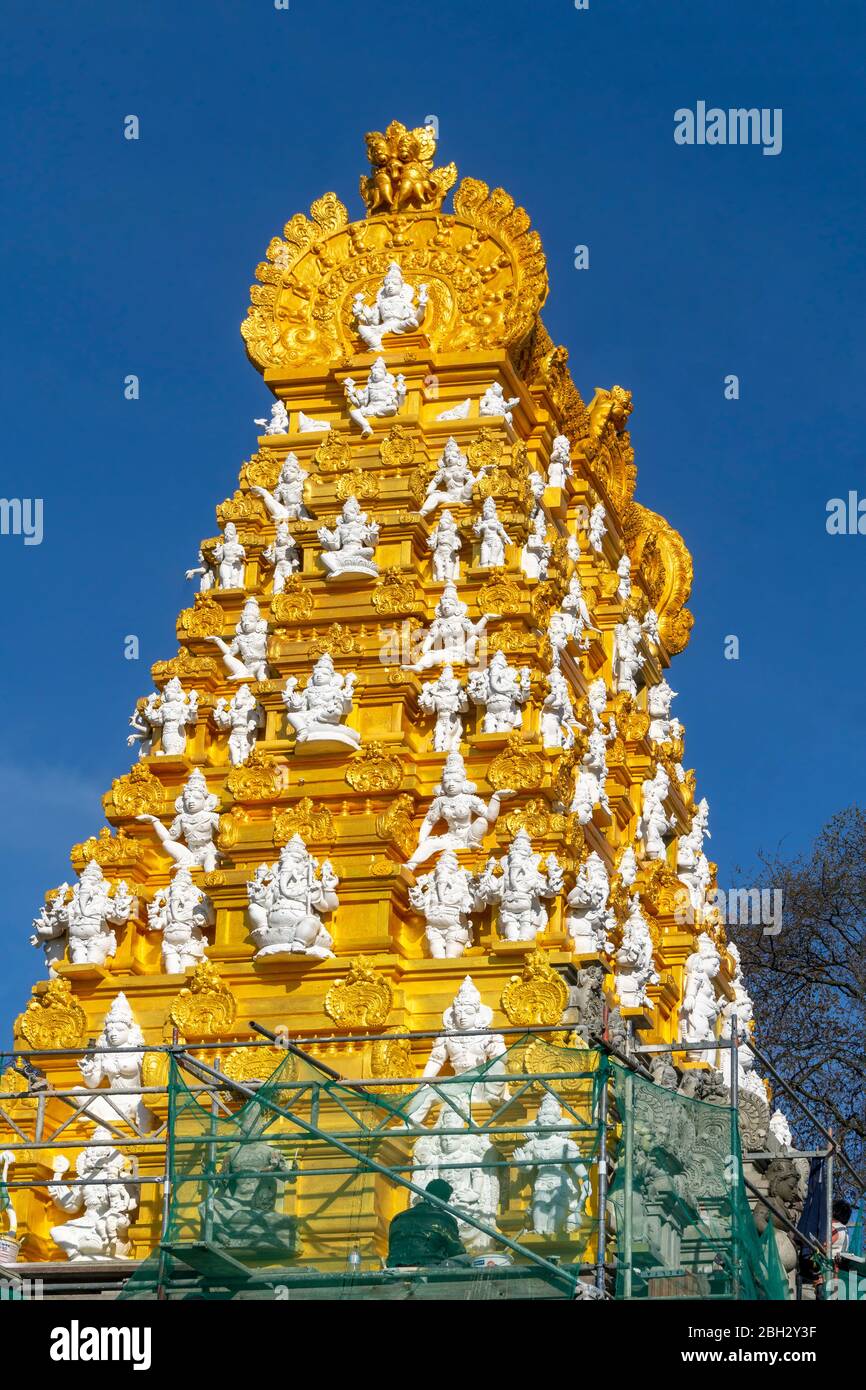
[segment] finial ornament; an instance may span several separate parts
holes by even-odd
[[[432,210],[439,210],[446,194],[456,181],[457,169],[453,163],[438,169],[432,168],[436,147],[436,138],[432,125],[410,129],[398,121],[392,121],[384,132],[371,132],[366,135],[367,152],[372,173],[360,177],[360,191],[370,216],[381,213]]]

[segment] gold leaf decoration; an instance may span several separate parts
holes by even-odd
[[[393,993],[390,983],[374,969],[372,961],[362,955],[351,962],[347,976],[335,982],[327,991],[324,1002],[325,1013],[340,1027],[351,1028],[381,1028],[386,1022],[393,1004]]]
[[[176,657],[169,660],[154,663],[150,669],[154,682],[161,688],[171,679],[176,677],[187,683],[200,685],[219,678],[219,669],[217,663],[213,658],[195,656],[185,647],[181,647]]]
[[[337,432],[332,430],[328,432],[318,447],[313,457],[320,472],[325,474],[336,473],[342,473],[350,467],[352,456],[350,446],[347,440]]]
[[[528,750],[523,743],[519,729],[514,731],[509,737],[506,746],[490,763],[487,774],[487,780],[495,790],[511,789],[517,791],[534,790],[541,785],[544,774],[544,762],[541,756]]]
[[[399,121],[392,121],[384,132],[369,132],[365,138],[372,173],[360,177],[360,191],[368,210],[368,216],[385,213],[439,209],[446,194],[456,181],[457,171],[453,163],[440,168],[433,168],[436,138],[432,127],[418,127],[410,130]]]
[[[235,806],[226,815],[221,816],[216,841],[219,849],[225,851],[232,849],[239,843],[243,828],[249,821],[249,814],[239,806]]]
[[[521,611],[521,595],[517,584],[500,575],[484,583],[478,591],[478,603],[482,612],[498,616],[514,615]]]
[[[261,487],[272,492],[278,481],[281,465],[280,459],[270,454],[258,452],[243,464],[240,473],[240,482],[248,488]]]
[[[109,865],[128,869],[139,863],[145,853],[145,845],[122,830],[114,837],[108,827],[102,827],[97,837],[90,837],[85,841],[72,847],[69,858],[79,875],[86,864],[92,861],[102,866]]]
[[[222,979],[215,964],[206,959],[197,964],[187,985],[178,992],[169,1010],[169,1018],[185,1038],[222,1037],[231,1029],[237,1015],[237,1001],[232,991]]]
[[[272,621],[279,623],[308,620],[312,615],[314,608],[314,600],[312,591],[304,585],[298,574],[293,574],[285,580],[283,592],[273,596],[271,606]]]
[[[382,840],[393,842],[408,858],[415,846],[417,837],[414,828],[414,804],[411,796],[405,793],[394,799],[387,811],[376,818],[376,833]]]
[[[200,638],[206,638],[215,635],[221,635],[225,621],[225,617],[222,607],[215,601],[207,599],[201,601],[197,599],[194,607],[182,610],[177,619],[178,640]]]
[[[241,490],[236,490],[231,499],[227,499],[216,508],[216,515],[219,524],[223,529],[228,522],[239,522],[260,520],[262,513],[262,503],[256,495],[244,494]]]
[[[411,1049],[408,1041],[400,1039],[379,1039],[371,1045],[371,1070],[374,1077],[391,1078],[407,1078],[413,1075]],[[411,1083],[403,1086],[392,1085],[366,1088],[374,1093],[396,1098],[398,1094],[404,1094],[412,1091],[414,1087]]]
[[[226,778],[226,786],[234,798],[241,801],[263,801],[270,800],[277,795],[287,780],[285,767],[255,745],[246,762],[231,769]]]
[[[402,425],[396,424],[387,433],[380,444],[379,453],[382,464],[387,468],[408,469],[413,462],[415,453],[415,439]]]
[[[321,634],[314,628],[307,645],[307,649],[309,656],[315,659],[326,653],[333,655],[337,653],[348,654],[357,650],[356,640],[351,630],[339,623],[333,623],[325,634]]]
[[[536,950],[527,955],[522,974],[512,976],[502,991],[500,1006],[512,1025],[542,1026],[559,1023],[568,1002],[568,987],[560,974],[552,968],[543,952]]]
[[[158,814],[162,807],[165,797],[165,789],[145,762],[134,765],[130,772],[114,781],[110,792],[104,799],[104,803],[111,802],[117,815],[131,817],[141,814]]]
[[[396,567],[384,570],[370,598],[374,609],[381,614],[423,614],[425,605],[423,598],[416,589],[411,572],[405,572]]]
[[[62,977],[54,977],[49,981],[45,991],[31,998],[25,1010],[16,1021],[16,1031],[33,1049],[73,1049],[83,1047],[87,1037],[87,1020],[85,1012],[73,995],[70,981]]]
[[[360,792],[383,791],[392,791],[399,787],[403,778],[403,767],[400,759],[387,753],[381,742],[373,741],[363,747],[351,763],[345,775],[346,780],[353,789]]]
[[[497,465],[502,456],[504,448],[504,442],[499,432],[490,428],[483,428],[467,445],[466,453],[471,468],[476,474],[482,469],[491,469]]]
[[[230,1079],[245,1084],[267,1082],[279,1067],[283,1068],[282,1079],[289,1081],[296,1079],[298,1068],[297,1058],[286,1049],[275,1047],[260,1047],[237,1047],[231,1050],[224,1060],[222,1070]]]
[[[306,844],[317,842],[332,843],[337,835],[336,825],[329,809],[322,802],[316,807],[310,797],[304,797],[293,806],[280,813],[274,821],[273,839],[276,847],[282,847],[296,834],[300,835]]]
[[[374,472],[357,467],[339,478],[336,488],[336,497],[341,501],[345,501],[352,496],[360,501],[374,499],[379,496],[380,488],[378,478]]]

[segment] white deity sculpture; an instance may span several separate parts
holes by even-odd
[[[586,631],[595,631],[583,592],[579,574],[576,569],[570,578],[567,591],[562,601],[562,616],[566,640],[570,637],[579,650],[587,650],[590,641],[585,635]]]
[[[67,946],[70,963],[74,965],[92,964],[102,966],[117,953],[117,936],[110,926],[127,924],[133,912],[135,904],[126,883],[122,880],[112,887],[94,859],[87,863],[78,881],[70,891],[68,883],[62,884],[50,903],[42,907],[39,917],[33,920],[34,933],[29,940],[33,946],[44,946],[46,961],[50,967],[62,959]]]
[[[427,515],[443,503],[449,506],[465,504],[471,501],[474,487],[487,468],[480,469],[475,475],[469,467],[467,458],[461,451],[454,438],[449,436],[438,462],[436,471],[428,484],[425,497],[420,508],[421,515]]]
[[[412,1182],[423,1189],[436,1178],[448,1183],[452,1190],[449,1207],[457,1219],[458,1235],[467,1253],[477,1257],[497,1247],[494,1237],[479,1229],[469,1218],[475,1218],[491,1231],[498,1232],[497,1217],[500,1198],[500,1182],[496,1165],[499,1155],[484,1132],[467,1130],[465,1119],[457,1107],[444,1103],[433,1128],[416,1141],[413,1156]],[[413,1204],[421,1199],[413,1196]]]
[[[309,519],[311,515],[304,505],[304,485],[310,474],[301,467],[295,453],[289,452],[282,465],[277,483],[272,492],[262,486],[252,486],[251,491],[261,497],[270,516],[278,523],[302,518]]]
[[[793,1151],[793,1137],[789,1121],[783,1111],[778,1108],[773,1111],[769,1123],[769,1133],[773,1138],[779,1150],[786,1154]]]
[[[130,746],[137,741],[141,743],[140,756],[151,752],[154,730],[161,729],[159,756],[181,756],[186,752],[187,727],[196,723],[198,715],[198,695],[195,689],[186,694],[179,678],[173,676],[166,684],[160,695],[154,692],[149,695],[142,709],[131,716],[130,723],[136,731],[127,737],[127,742]]]
[[[636,678],[643,666],[642,641],[643,635],[640,625],[635,617],[630,615],[625,622],[616,626],[614,636],[613,667],[617,691],[629,693],[633,698],[637,696],[638,691]]]
[[[287,522],[280,522],[277,526],[274,541],[262,550],[262,558],[265,563],[273,567],[273,594],[280,594],[284,592],[286,580],[300,568],[300,557],[297,545],[289,530]]]
[[[213,555],[217,568],[217,575],[220,588],[225,589],[244,588],[246,553],[244,546],[240,543],[235,523],[227,522],[224,528],[223,539],[214,546]]]
[[[541,708],[541,734],[544,747],[558,747],[568,750],[574,746],[576,719],[568,681],[556,663],[547,674],[548,691]]]
[[[437,524],[428,537],[428,548],[432,553],[433,575],[436,582],[443,583],[456,583],[459,577],[459,553],[462,547],[462,542],[451,512],[446,509],[442,513]]]
[[[537,470],[533,470],[528,474],[528,479],[534,502],[537,506],[542,500],[546,484],[543,475]]]
[[[446,759],[440,783],[434,787],[434,796],[419,833],[418,845],[406,866],[412,869],[444,850],[477,849],[481,847],[484,837],[493,826],[498,818],[502,798],[514,794],[509,790],[497,790],[486,804],[476,793],[476,785],[467,779],[463,757],[459,752],[450,752]],[[446,833],[434,836],[433,831],[440,821],[444,821],[447,827]]]
[[[203,931],[214,923],[213,907],[204,892],[194,884],[188,867],[179,867],[167,886],[160,888],[148,908],[149,930],[162,932],[162,967],[166,974],[179,974],[202,961],[205,957],[207,943]]]
[[[514,407],[519,405],[520,397],[505,398],[502,385],[498,382],[494,382],[482,395],[479,405],[479,416],[484,417],[503,417],[509,430],[513,429],[513,420],[512,411]]]
[[[216,577],[213,567],[205,557],[203,550],[200,546],[197,553],[198,565],[185,571],[186,580],[191,580],[198,576],[200,577],[199,592],[209,592],[215,587]]]
[[[507,733],[521,727],[523,707],[529,699],[531,675],[530,667],[524,666],[516,670],[510,666],[503,651],[497,650],[486,668],[471,672],[468,679],[468,692],[474,703],[484,708],[482,727],[483,733]]]
[[[262,618],[257,600],[251,597],[245,604],[235,630],[235,637],[228,643],[220,637],[212,636],[207,639],[217,645],[223,656],[223,662],[231,680],[244,681],[265,681],[270,677],[267,657],[268,635],[268,625],[266,619]]]
[[[592,820],[593,811],[596,805],[600,806],[606,813],[610,814],[610,806],[606,790],[607,768],[607,745],[615,735],[615,727],[611,720],[611,729],[608,733],[600,723],[596,723],[589,733],[586,750],[578,772],[573,799],[570,810],[577,815],[579,824],[586,825]]]
[[[370,351],[381,352],[383,347],[382,339],[387,334],[399,335],[416,331],[423,321],[428,301],[428,288],[426,284],[419,285],[417,307],[414,288],[405,282],[399,265],[392,260],[373,304],[368,305],[359,291],[353,299],[353,311],[358,335]]]
[[[441,674],[435,681],[425,682],[421,687],[418,699],[419,707],[426,712],[435,714],[436,718],[433,735],[433,749],[437,752],[459,751],[463,732],[461,715],[468,711],[469,703],[467,692],[457,679],[450,665],[446,665]]]
[[[682,1003],[679,1010],[680,1040],[686,1044],[695,1044],[709,1041],[715,1037],[716,1024],[722,1010],[724,999],[717,997],[714,982],[720,975],[721,961],[718,949],[710,936],[704,932],[697,937],[697,950],[691,953],[686,960]],[[692,1054],[695,1061],[713,1061],[713,1054],[701,1051]]]
[[[473,524],[473,531],[480,541],[479,564],[482,568],[496,568],[505,565],[505,546],[512,542],[499,519],[494,498],[489,496],[483,503],[482,514]]]
[[[531,1169],[534,1175],[530,1205],[532,1230],[539,1236],[565,1236],[580,1228],[586,1203],[591,1193],[589,1173],[577,1144],[563,1129],[565,1122],[561,1105],[553,1094],[549,1092],[544,1095],[532,1126],[537,1132],[513,1151],[512,1162],[523,1168]]]
[[[460,403],[443,411],[436,416],[436,420],[444,422],[460,420],[468,418],[470,414],[471,406],[471,398],[467,397]]]
[[[616,925],[615,914],[609,905],[610,883],[606,865],[594,850],[581,865],[573,888],[566,899],[566,929],[572,938],[574,953],[593,955],[612,952],[613,948],[612,936]]]
[[[642,785],[641,814],[638,826],[638,838],[642,841],[646,857],[652,859],[664,859],[666,849],[664,840],[673,828],[673,823],[663,805],[670,793],[670,779],[665,768],[659,764],[653,777],[644,781]]]
[[[342,722],[352,711],[356,674],[351,672],[344,676],[337,672],[332,657],[326,652],[317,661],[304,689],[299,691],[297,677],[288,676],[282,697],[286,708],[287,722],[295,732],[298,743],[338,743],[356,750],[360,745],[360,733]]]
[[[533,514],[529,534],[521,556],[521,568],[529,579],[546,579],[553,550],[552,546],[547,539],[547,518],[542,508],[537,506]]]
[[[125,995],[120,991],[112,1001],[95,1044],[77,1063],[85,1084],[83,1088],[76,1088],[79,1109],[99,1123],[115,1125],[122,1119],[138,1133],[143,1133],[149,1126],[153,1117],[141,1094],[144,1036]],[[101,1090],[104,1081],[108,1090]]]
[[[484,1081],[479,1081],[472,1077],[462,1086],[449,1082],[443,1088],[451,1104],[469,1109],[485,1102],[500,1103],[508,1096],[504,1067],[498,1060],[504,1056],[506,1049],[503,1035],[489,1031],[494,1011],[482,1002],[480,994],[471,977],[466,975],[453,1002],[443,1013],[444,1031],[435,1040],[423,1072],[424,1080],[438,1075],[447,1064],[456,1078],[489,1064],[494,1063],[484,1074]],[[410,1101],[406,1113],[414,1124],[421,1124],[431,1108],[441,1098],[428,1088],[423,1086]]]
[[[323,548],[320,559],[329,579],[360,574],[377,577],[380,572],[373,558],[379,534],[378,523],[369,521],[357,498],[350,496],[345,503],[333,530],[323,526],[318,529],[318,539]]]
[[[306,415],[302,410],[298,412],[297,428],[299,433],[320,433],[329,432],[331,427],[329,422]]]
[[[629,556],[624,553],[619,560],[617,568],[618,579],[617,594],[621,602],[625,603],[630,597],[632,591],[631,570],[631,562]]]
[[[555,898],[563,889],[563,872],[554,854],[548,854],[546,872],[541,870],[541,856],[533,851],[528,833],[522,827],[517,833],[507,852],[499,861],[500,875],[496,874],[496,860],[492,857],[477,881],[476,900],[479,905],[498,904],[498,923],[500,936],[507,941],[532,941],[547,928],[548,916],[543,900]]]
[[[264,712],[247,684],[242,684],[228,703],[224,697],[219,697],[213,711],[214,722],[219,730],[229,731],[228,751],[231,764],[236,767],[246,763],[254,747],[258,729],[264,724]]]
[[[167,830],[155,815],[139,814],[136,819],[151,824],[164,850],[174,862],[175,868],[199,866],[207,872],[214,872],[218,859],[218,852],[213,838],[219,826],[218,797],[208,792],[207,784],[201,769],[196,767],[173,804],[177,815]]]
[[[748,1039],[754,1020],[754,1003],[745,984],[739,949],[735,943],[727,942],[726,950],[735,963],[732,983],[734,999],[722,1003],[722,1017],[721,1038],[729,1043],[732,1039],[733,1019],[736,1015],[738,1039]],[[740,1041],[737,1051],[739,1086],[741,1090],[750,1090],[766,1100],[766,1093],[762,1083],[753,1069],[755,1060],[754,1054],[746,1041]],[[733,1048],[721,1049],[721,1069],[726,1084],[730,1090],[732,1082]]]
[[[422,672],[438,665],[455,664],[474,665],[478,658],[478,646],[490,619],[495,615],[485,614],[474,623],[467,618],[467,605],[460,600],[453,584],[447,583],[436,605],[433,622],[424,636],[418,660],[407,668],[417,672]]]
[[[253,423],[262,427],[264,434],[268,436],[286,434],[289,429],[289,415],[285,404],[282,400],[278,400],[271,406],[269,418],[263,417],[254,419]]]
[[[649,737],[654,742],[664,743],[681,736],[684,727],[676,717],[672,718],[670,713],[672,701],[677,694],[664,678],[663,680],[647,688],[647,712],[650,716]]]
[[[621,883],[627,889],[631,889],[636,882],[638,869],[637,858],[633,846],[628,845],[621,853],[617,867]]]
[[[387,418],[396,415],[406,400],[406,383],[402,373],[395,376],[389,373],[383,358],[377,357],[371,367],[366,386],[359,388],[351,377],[345,378],[344,391],[349,407],[349,417],[359,425],[364,438],[372,434],[371,418]]]
[[[649,608],[644,617],[642,625],[642,632],[646,640],[657,648],[661,645],[661,640],[658,614],[653,608]]]
[[[571,461],[571,446],[567,437],[563,435],[557,435],[554,440],[548,467],[548,475],[547,482],[549,487],[561,489],[565,487],[565,480],[573,475],[573,467]]]
[[[426,926],[425,934],[429,955],[434,958],[456,958],[462,956],[472,939],[470,915],[476,905],[472,876],[469,871],[461,867],[453,850],[441,853],[432,871],[418,877],[416,884],[409,888],[409,900],[413,907],[424,915]]]
[[[649,928],[641,910],[639,897],[636,893],[630,899],[630,912],[623,929],[622,941],[615,955],[616,968],[615,982],[620,1004],[623,1008],[639,1008],[647,1002],[647,986],[657,983],[659,978],[654,968],[652,939]]]
[[[696,808],[688,834],[679,836],[677,847],[677,875],[688,889],[692,907],[697,913],[703,908],[712,876],[708,861],[703,849],[704,838],[711,838],[708,827],[709,805],[705,797],[701,799]]]
[[[110,1144],[111,1133],[105,1126],[96,1126],[93,1131],[93,1144],[79,1150],[75,1164],[75,1184],[62,1181],[71,1164],[64,1155],[57,1155],[53,1160],[52,1179],[46,1186],[51,1199],[62,1211],[73,1214],[73,1219],[49,1228],[51,1239],[71,1262],[82,1260],[95,1261],[133,1258],[133,1247],[129,1237],[129,1228],[139,1203],[138,1182],[125,1180],[137,1178],[136,1160],[123,1154]]]
[[[310,855],[301,837],[296,833],[281,850],[278,862],[272,866],[261,865],[247,887],[252,942],[256,947],[256,960],[279,954],[299,954],[324,959],[333,956],[333,940],[321,918],[335,911],[339,905],[336,889],[339,882],[328,860],[323,861],[320,868],[317,860]]]

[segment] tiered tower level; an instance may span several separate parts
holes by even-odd
[[[288,1035],[347,1076],[420,1075],[443,1016],[468,974],[498,1027],[560,1022],[586,1034],[630,1019],[645,1041],[669,1042],[721,1030],[743,986],[708,898],[715,870],[702,851],[707,811],[683,762],[683,727],[672,715],[665,669],[689,638],[692,559],[668,521],[637,501],[628,390],[599,388],[586,404],[539,317],[549,286],[541,239],[507,193],[465,177],[444,210],[457,170],[435,168],[432,132],[393,126],[367,138],[372,170],[360,183],[367,216],[355,221],[334,192],[288,222],[258,267],[242,337],[277,404],[231,495],[216,507],[217,536],[201,541],[200,591],[177,619],[178,652],[157,663],[132,721],[141,755],[103,797],[107,825],[70,852],[77,881],[49,893],[35,932],[51,967],[14,1026],[18,1049],[82,1048],[97,1039],[87,1085],[121,1084],[109,1047],[173,1039],[220,1045],[221,1067],[240,1080],[259,1074],[278,1058],[242,1046],[252,1019]],[[62,1259],[51,1233],[63,1221],[45,1185],[17,1192],[23,1259]],[[159,1197],[144,1187],[129,1252],[143,1256],[158,1238]],[[76,1058],[46,1055],[39,1063],[57,1090],[83,1084]],[[19,1155],[15,1179],[46,1183],[51,1157]],[[162,1172],[162,1153],[141,1144],[140,1171]],[[365,1035],[426,1031],[427,1039],[364,1042]],[[157,1083],[165,1062],[149,1056],[142,1080]],[[3,1091],[25,1086],[10,1068]],[[49,1098],[58,1123],[70,1112]]]

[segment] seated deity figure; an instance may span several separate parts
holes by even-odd
[[[407,863],[408,868],[413,869],[433,856],[445,850],[476,849],[481,847],[484,837],[493,826],[498,818],[502,799],[514,793],[508,790],[497,790],[486,804],[476,793],[476,785],[467,779],[463,757],[458,751],[447,755],[440,783],[434,787],[434,796],[419,833],[418,845]],[[433,830],[441,820],[448,826],[445,834],[434,835]]]
[[[409,888],[409,899],[413,907],[424,915],[426,926],[425,934],[429,955],[434,958],[458,958],[472,942],[472,929],[470,915],[475,906],[472,875],[459,865],[456,854],[452,851],[445,851],[439,857],[433,869],[418,878],[416,884]]]
[[[498,382],[494,382],[482,395],[479,405],[479,416],[484,417],[504,417],[506,425],[509,430],[513,429],[512,409],[520,403],[520,397],[505,398],[502,385]]]
[[[166,853],[174,862],[175,868],[199,866],[207,872],[214,872],[219,855],[213,838],[219,826],[218,797],[208,792],[206,780],[200,768],[196,766],[174,803],[176,816],[167,830],[156,816],[149,814],[138,814],[135,819],[151,824]]]
[[[71,1263],[80,1260],[100,1261],[132,1258],[133,1250],[128,1231],[139,1203],[138,1183],[122,1181],[137,1176],[136,1160],[120,1152],[110,1143],[111,1132],[103,1126],[95,1126],[91,1145],[78,1151],[75,1163],[75,1184],[64,1183],[63,1178],[71,1165],[65,1155],[57,1155],[53,1161],[52,1178],[47,1187],[51,1199],[62,1211],[73,1214],[73,1219],[49,1228],[51,1239]]]
[[[351,377],[345,378],[344,391],[349,407],[349,417],[361,427],[362,436],[366,437],[373,433],[370,419],[387,418],[396,415],[406,400],[406,383],[402,373],[395,376],[388,372],[384,359],[378,356],[370,368],[366,386],[359,388]]]
[[[474,665],[478,658],[478,646],[490,619],[495,615],[485,614],[474,623],[467,618],[467,605],[460,600],[453,584],[447,583],[436,605],[433,622],[423,638],[419,660],[406,668],[418,672],[422,672],[439,665]]]
[[[301,519],[310,519],[311,515],[304,505],[304,485],[310,474],[301,467],[295,454],[291,451],[286,456],[281,468],[278,481],[272,492],[262,486],[252,486],[251,491],[261,497],[270,516],[278,523]]]
[[[378,576],[379,570],[373,559],[379,534],[378,523],[370,522],[355,496],[350,496],[345,503],[333,530],[323,526],[318,529],[317,536],[323,548],[320,559],[329,579],[360,574]]]
[[[421,687],[418,699],[419,707],[426,712],[435,714],[436,718],[433,735],[433,749],[437,752],[459,751],[463,732],[461,715],[468,711],[469,703],[467,692],[457,679],[450,665],[446,665],[441,674],[435,681],[425,682]]]
[[[623,929],[622,941],[615,955],[616,968],[615,979],[617,994],[622,1008],[638,1008],[647,1002],[647,985],[657,983],[659,978],[654,968],[652,937],[641,909],[639,896],[635,894],[630,899],[630,912]]]
[[[67,883],[61,885],[51,902],[42,908],[39,917],[33,920],[34,933],[30,938],[31,945],[44,947],[47,964],[51,967],[62,959],[67,947],[69,962],[75,965],[90,964],[102,966],[117,953],[117,937],[109,925],[124,925],[129,921],[135,905],[126,883],[122,880],[112,887],[94,859],[87,863],[71,893]]]
[[[547,675],[548,692],[541,707],[541,732],[543,745],[547,748],[558,747],[568,750],[574,747],[576,718],[569,685],[558,664],[554,664]]]
[[[269,417],[263,417],[254,419],[253,423],[262,427],[264,434],[268,436],[286,434],[289,429],[289,417],[285,402],[278,400],[271,405]]]
[[[468,1076],[464,1086],[449,1081],[442,1089],[450,1103],[469,1113],[472,1108],[485,1103],[500,1104],[508,1097],[504,1066],[497,1060],[504,1056],[506,1049],[502,1035],[488,1031],[493,1017],[493,1010],[482,1002],[480,994],[471,977],[466,975],[452,1004],[443,1013],[443,1033],[435,1040],[423,1072],[424,1080],[437,1076],[449,1064],[455,1077]],[[432,1107],[442,1099],[429,1087],[422,1087],[411,1099],[406,1109],[406,1117],[419,1126]],[[493,1063],[483,1074],[483,1080],[475,1080],[476,1070]]]
[[[297,427],[298,433],[322,433],[329,432],[331,427],[329,422],[306,415],[303,411],[298,411]]]
[[[383,347],[382,339],[387,334],[399,335],[416,331],[423,321],[428,302],[428,288],[426,284],[419,285],[417,307],[414,288],[405,282],[399,265],[392,260],[373,304],[368,306],[360,292],[356,294],[353,303],[353,315],[356,322],[358,335],[370,351],[381,352]]]
[[[726,999],[717,996],[715,985],[721,970],[721,959],[718,949],[710,936],[704,932],[697,937],[697,949],[688,956],[685,966],[683,1000],[679,1011],[680,1039],[684,1044],[696,1044],[715,1038],[717,1023]],[[700,1051],[691,1054],[694,1060],[713,1061],[713,1054]]]
[[[207,944],[203,931],[214,923],[213,907],[203,891],[193,881],[188,867],[179,867],[167,885],[158,890],[148,908],[148,930],[162,932],[162,967],[166,974],[180,974],[205,958]]]
[[[245,588],[245,572],[246,552],[238,537],[237,526],[232,522],[227,522],[224,529],[223,539],[214,546],[213,555],[217,568],[217,575],[220,588],[225,589]]]
[[[647,712],[650,717],[649,736],[652,741],[662,743],[679,738],[684,728],[678,719],[670,714],[672,700],[677,694],[665,679],[647,688]]]
[[[211,1236],[221,1248],[242,1248],[251,1252],[280,1251],[290,1258],[297,1251],[297,1221],[295,1217],[278,1210],[285,1186],[296,1181],[296,1168],[288,1164],[278,1146],[261,1136],[262,1117],[255,1107],[249,1108],[240,1117],[241,1140],[230,1149],[220,1166],[218,1181],[210,1186],[201,1208],[203,1236]]]
[[[528,833],[522,827],[517,833],[507,852],[499,861],[500,875],[496,874],[496,860],[492,857],[477,881],[476,900],[479,905],[498,904],[498,923],[500,936],[507,941],[532,941],[547,928],[548,914],[542,900],[555,898],[563,889],[563,872],[554,854],[548,855],[546,873],[541,870],[541,856],[533,851]]]
[[[617,692],[626,692],[634,698],[638,694],[637,679],[643,665],[642,647],[643,635],[640,625],[635,617],[630,615],[625,622],[616,626],[614,636],[613,666]]]
[[[461,451],[453,436],[447,440],[439,460],[436,471],[428,483],[426,495],[420,507],[420,513],[423,517],[444,503],[449,506],[464,505],[471,501],[474,487],[487,468],[483,468],[475,475],[470,468],[467,458]]]
[[[126,739],[129,746],[138,740],[141,745],[140,756],[150,752],[155,730],[161,729],[160,747],[157,754],[164,756],[181,756],[186,752],[187,726],[196,724],[198,713],[198,695],[195,689],[186,694],[179,678],[171,677],[161,694],[153,692],[149,695],[142,708],[133,715],[130,722],[137,730]]]
[[[557,435],[554,440],[548,467],[548,475],[547,482],[549,487],[561,489],[565,487],[565,480],[573,475],[573,466],[571,462],[571,445],[567,437],[563,435]]]
[[[644,781],[642,785],[642,804],[641,815],[638,826],[638,838],[642,841],[646,857],[652,859],[664,859],[666,850],[664,838],[674,827],[663,805],[670,792],[670,780],[665,768],[659,764],[653,777]]]
[[[287,711],[286,720],[295,732],[298,743],[340,743],[356,750],[360,745],[360,733],[342,723],[352,710],[356,674],[351,672],[344,676],[337,672],[332,657],[326,652],[317,660],[304,690],[298,690],[297,676],[288,676],[282,697]]]
[[[480,541],[479,564],[482,568],[497,568],[505,565],[505,546],[511,543],[511,539],[499,519],[494,498],[489,496],[483,503],[482,514],[473,524],[473,531]]]
[[[703,848],[705,838],[711,838],[708,828],[709,805],[705,797],[698,804],[687,836],[680,835],[677,844],[677,874],[688,890],[692,908],[697,913],[705,906],[707,892],[712,877],[708,861]]]
[[[632,593],[631,568],[631,562],[629,556],[624,553],[618,562],[617,569],[618,580],[617,595],[622,603],[626,603]]]
[[[218,636],[211,636],[207,639],[217,645],[223,656],[223,662],[231,680],[244,681],[265,681],[270,677],[267,657],[268,635],[268,622],[261,616],[257,600],[251,597],[246,601],[235,630],[235,637],[228,643]]]
[[[594,808],[599,806],[610,815],[610,806],[606,790],[607,768],[607,745],[615,735],[615,725],[607,732],[600,722],[596,722],[588,735],[587,747],[578,772],[573,800],[570,809],[577,817],[579,824],[588,825],[592,819]]]
[[[484,708],[482,727],[484,733],[506,733],[521,727],[523,707],[529,699],[531,672],[526,665],[516,670],[510,666],[503,651],[497,650],[487,668],[469,673],[468,692],[474,703]]]
[[[589,1174],[578,1145],[563,1129],[568,1122],[564,1119],[562,1107],[554,1095],[548,1091],[542,1100],[531,1128],[537,1132],[513,1151],[512,1160],[519,1167],[531,1170],[533,1174],[532,1193],[530,1204],[531,1224],[534,1234],[548,1236],[567,1236],[580,1228],[586,1203],[591,1193]]]
[[[339,882],[328,860],[323,861],[320,868],[317,860],[310,855],[301,837],[295,833],[281,851],[277,864],[259,866],[253,879],[247,885],[252,941],[256,948],[255,960],[260,960],[276,954],[299,954],[324,959],[333,956],[333,940],[322,920],[323,916],[334,912],[339,905],[336,889]]]
[[[199,585],[199,592],[210,592],[216,585],[216,576],[213,568],[204,554],[203,550],[200,546],[197,553],[198,562],[197,566],[185,570],[185,579],[191,580],[198,576],[200,580]]]
[[[300,557],[297,545],[289,530],[287,522],[280,522],[277,526],[274,541],[262,551],[262,558],[265,563],[273,567],[273,594],[280,594],[284,592],[286,580],[300,568]]]
[[[529,534],[521,556],[521,568],[529,579],[546,579],[548,575],[549,565],[552,554],[552,546],[547,539],[547,530],[548,524],[546,515],[541,507],[537,506],[532,517]]]
[[[473,1223],[472,1217],[494,1233],[498,1232],[497,1220],[500,1197],[500,1184],[497,1164],[502,1158],[484,1133],[470,1130],[458,1108],[443,1104],[433,1128],[416,1140],[413,1156],[412,1182],[423,1188],[438,1179],[452,1188],[451,1206],[457,1219],[458,1236],[468,1255],[477,1256],[496,1248],[495,1236],[488,1234]],[[413,1194],[412,1203],[422,1201]]]
[[[142,1134],[149,1126],[153,1116],[141,1095],[144,1036],[125,995],[120,991],[113,1000],[105,1017],[102,1030],[96,1042],[77,1064],[84,1081],[84,1088],[75,1088],[81,1098],[77,1103],[80,1109],[98,1122],[116,1126],[122,1119]],[[100,1090],[104,1081],[107,1091]]]
[[[219,697],[213,711],[214,722],[219,730],[229,732],[228,751],[231,764],[236,767],[246,763],[255,745],[257,731],[264,725],[264,711],[245,682],[240,686],[229,702],[223,697]]]
[[[593,508],[589,520],[589,540],[591,548],[597,553],[601,553],[603,548],[603,537],[607,532],[605,507],[599,502]]]
[[[428,549],[432,552],[433,576],[435,581],[441,583],[456,583],[459,577],[459,553],[462,547],[462,542],[451,512],[446,509],[442,512],[438,524],[431,532],[428,538]]]
[[[609,905],[610,883],[606,865],[594,850],[581,865],[574,885],[566,900],[565,926],[572,939],[574,953],[582,954],[610,953],[613,949],[612,935],[616,925],[615,914]]]

